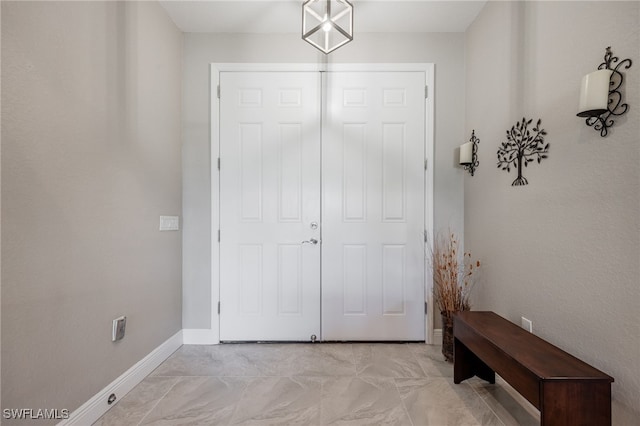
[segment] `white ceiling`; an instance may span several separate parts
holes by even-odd
[[[178,27],[184,32],[233,33],[297,33],[301,31],[302,6],[303,0],[202,0],[198,1],[184,0],[161,0],[160,4],[165,8]],[[354,6],[354,32],[464,32],[486,3],[486,0],[450,0],[446,1],[424,0],[350,0]]]

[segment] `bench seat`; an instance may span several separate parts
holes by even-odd
[[[492,312],[467,311],[458,313],[454,316],[454,383],[458,384],[470,377],[477,376],[494,384],[496,372],[540,411],[542,425],[611,425],[611,385],[613,378],[564,351]]]

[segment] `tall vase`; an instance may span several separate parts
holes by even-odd
[[[442,324],[442,352],[447,362],[453,362],[454,356],[453,350],[454,350],[453,322],[453,316],[454,312],[446,311],[441,312]]]

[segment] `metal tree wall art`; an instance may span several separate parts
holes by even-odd
[[[533,121],[523,118],[521,122],[516,123],[511,129],[506,131],[507,141],[502,143],[497,153],[498,159],[498,168],[510,172],[512,166],[517,170],[518,174],[517,178],[512,182],[512,186],[528,185],[527,179],[522,175],[523,171],[523,167],[527,167],[529,163],[537,159],[537,163],[546,158],[549,148],[549,143],[544,144],[544,138],[546,131],[541,128],[541,119],[538,120],[534,128],[530,130],[528,127]]]

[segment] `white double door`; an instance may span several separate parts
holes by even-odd
[[[425,72],[220,72],[220,341],[399,340],[423,341],[425,337],[424,245],[425,213]]]

